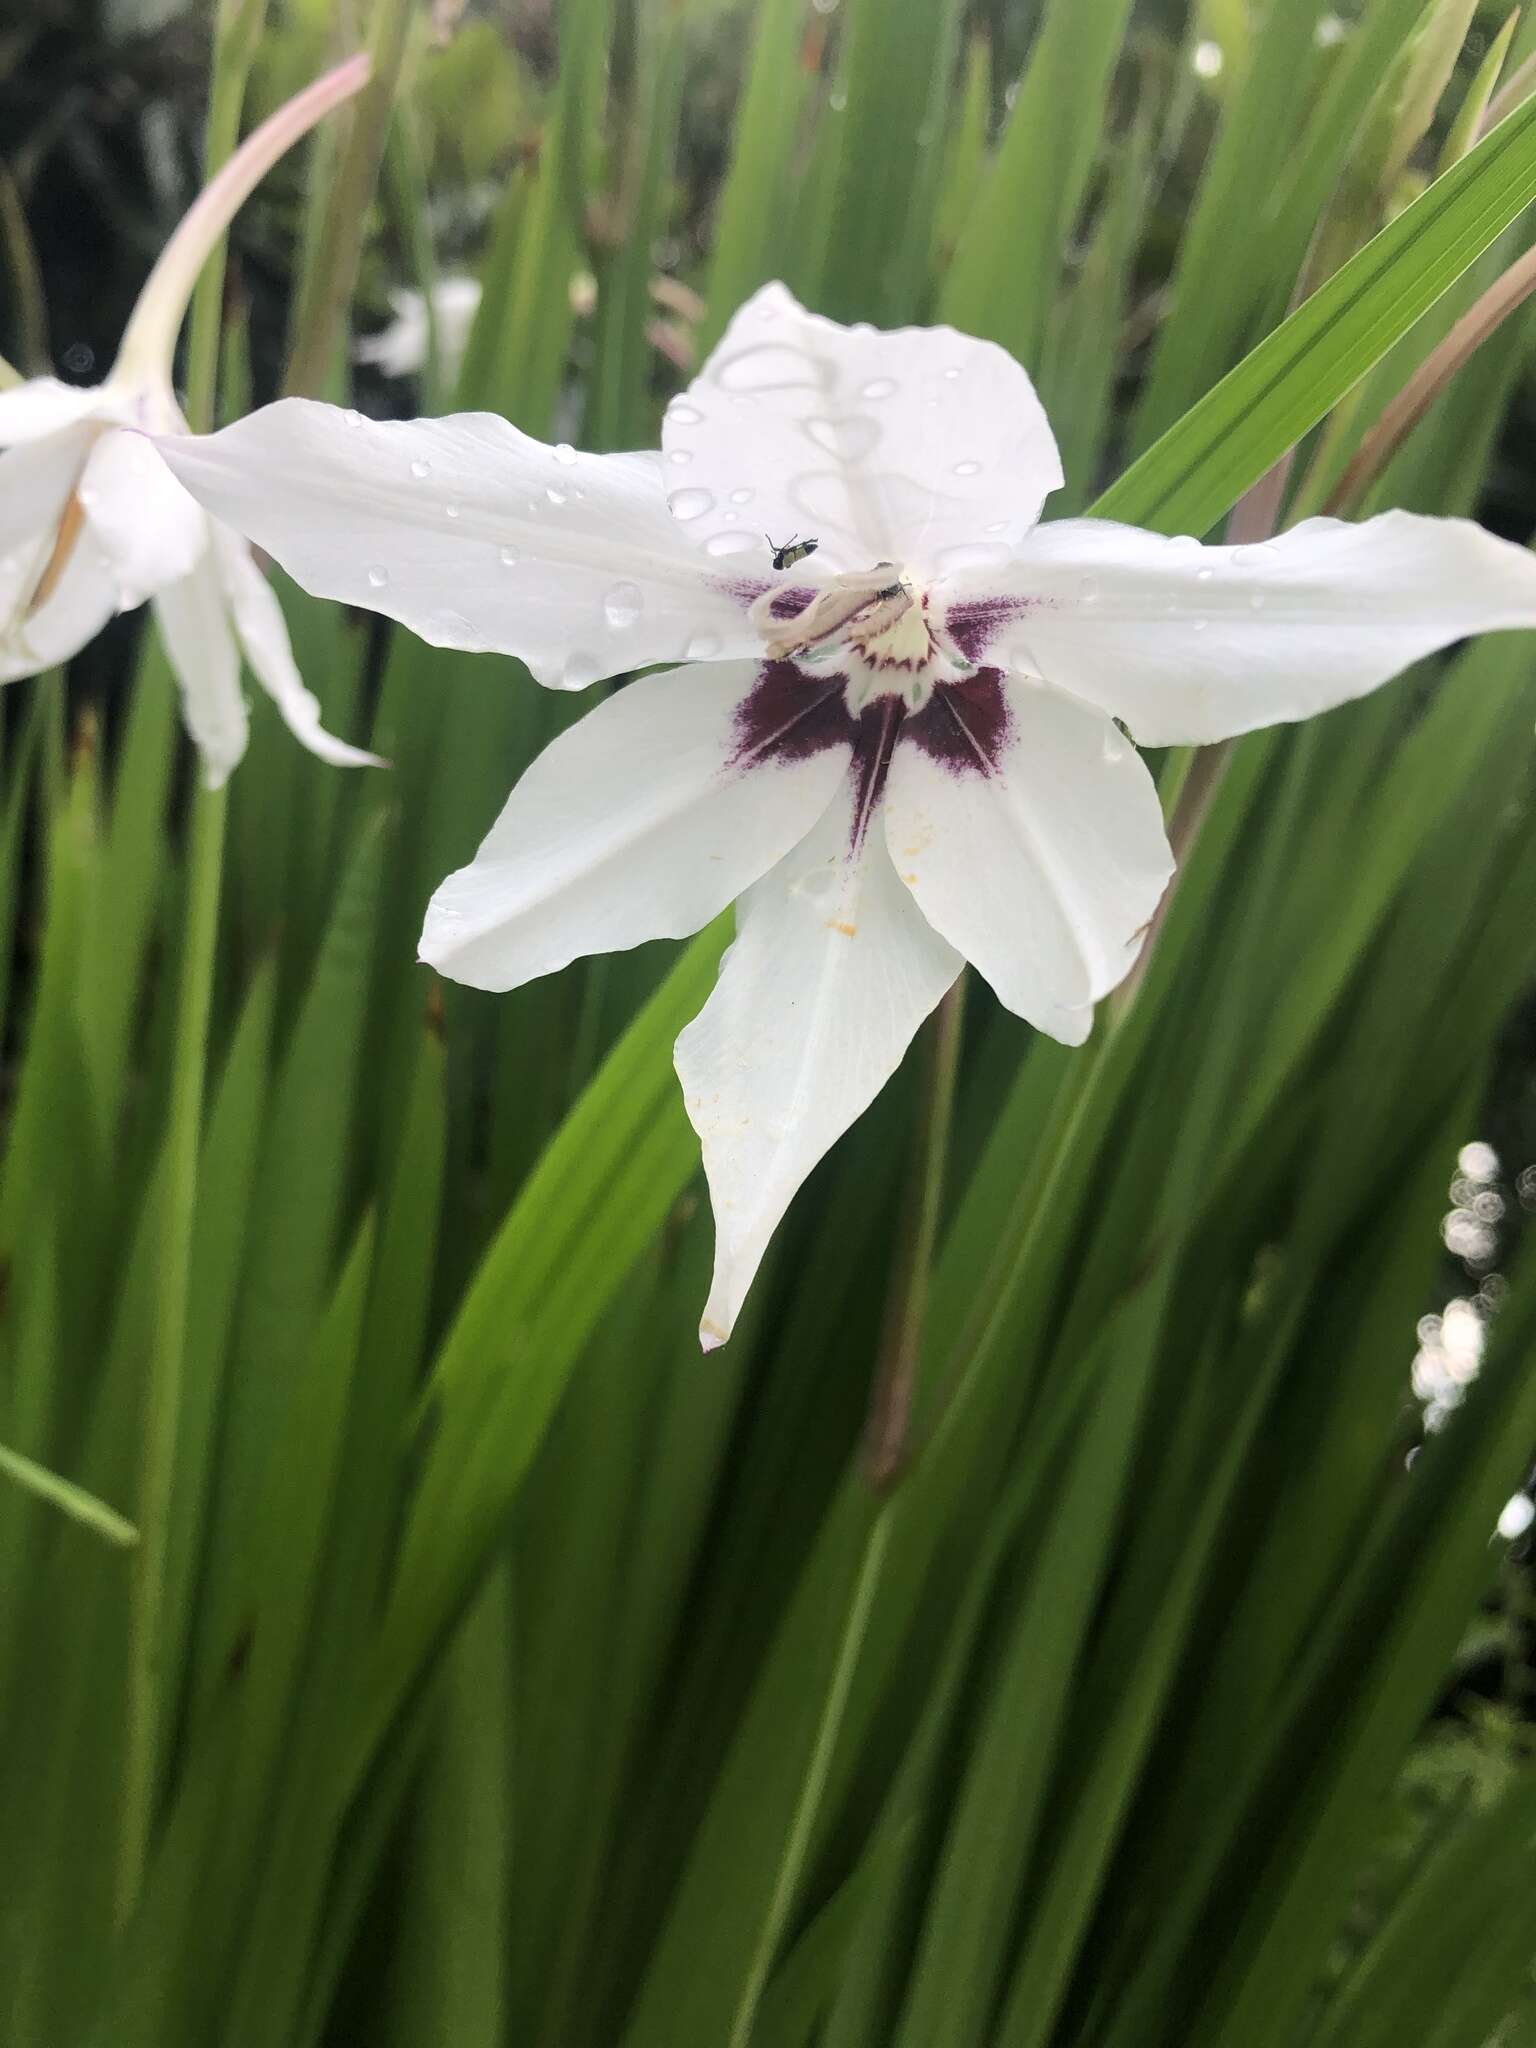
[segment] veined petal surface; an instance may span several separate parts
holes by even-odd
[[[434,645],[515,654],[546,685],[570,688],[661,661],[724,659],[754,652],[760,643],[726,574],[699,557],[667,510],[656,454],[591,455],[534,441],[496,415],[466,414],[407,422],[374,422],[315,401],[285,398],[208,437],[171,436],[157,444],[174,472],[214,515],[264,548],[308,591],[392,616]]]
[[[580,955],[624,949],[653,938],[686,936],[701,928],[808,833],[831,802],[846,769],[850,748],[833,744],[795,760],[753,761],[744,754],[738,711],[758,680],[756,664],[705,664],[642,678],[610,697],[552,743],[525,773],[472,862],[442,883],[428,910],[420,956],[456,980],[501,991],[558,969]]]
[[[669,500],[690,538],[711,554],[760,571],[769,566],[764,531],[780,542],[797,532],[820,540],[819,562],[836,571],[861,570],[881,561],[938,573],[980,551],[998,553],[1019,540],[1036,520],[1045,497],[1062,483],[1061,461],[1044,411],[1026,372],[1002,349],[944,326],[886,331],[841,325],[805,311],[782,284],[771,284],[745,302],[685,395],[669,407],[662,426]]]
[[[884,822],[891,858],[928,922],[981,971],[1003,1003],[1038,1028],[1071,1045],[1088,1037],[1095,1001],[1118,983],[1131,966],[1173,868],[1155,787],[1145,766],[1105,714],[1046,685],[1013,678],[1006,688],[1008,727],[1004,738],[974,745],[975,768],[967,769],[947,747],[941,755],[908,737],[895,749],[885,795]],[[950,719],[964,741],[965,704],[957,695],[940,693],[932,715]]]
[[[715,1274],[700,1333],[706,1349],[728,1337],[774,1230],[804,1178],[895,1072],[914,1033],[960,972],[961,956],[926,921],[893,866],[877,822],[854,848],[855,794],[849,777],[812,832],[741,898],[736,939],[724,957],[715,989],[702,1012],[678,1037],[675,1060],[689,1116],[701,1139],[716,1226]]]
[[[1536,557],[1470,522],[1393,511],[1359,524],[1316,518],[1257,546],[1203,548],[1191,539],[1170,539],[1110,522],[1072,519],[1036,528],[1007,569],[970,572],[956,584],[976,599],[1016,605],[990,641],[988,659],[1005,658],[1122,717],[1143,744],[1206,743],[1278,722],[1304,718],[1370,691],[1414,661],[1465,636],[1496,628],[1536,626]]]

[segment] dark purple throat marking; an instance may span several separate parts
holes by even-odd
[[[790,660],[764,662],[757,684],[736,710],[736,742],[727,765],[744,770],[767,764],[801,762],[835,746],[849,749],[854,801],[849,853],[858,852],[880,803],[897,744],[911,743],[956,777],[994,775],[1011,735],[1012,723],[1000,669],[982,669],[960,682],[938,685],[922,710],[912,713],[896,694],[877,696],[856,716],[847,708],[844,675],[808,674]]]

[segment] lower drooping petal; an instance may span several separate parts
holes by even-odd
[[[1359,524],[1313,518],[1261,545],[1209,548],[1102,521],[1064,520],[1035,529],[1006,568],[969,577],[977,588],[957,591],[982,619],[991,605],[987,659],[1008,659],[1123,718],[1143,745],[1202,744],[1319,712],[1370,691],[1419,658],[1473,633],[1536,624],[1536,557],[1467,521],[1389,512]]]
[[[157,444],[171,469],[212,513],[267,550],[306,590],[396,618],[433,645],[518,655],[540,682],[567,689],[664,661],[730,658],[757,653],[760,642],[740,602],[686,539],[667,507],[657,455],[592,455],[536,442],[496,415],[464,414],[405,422],[376,422],[312,400],[286,399],[253,413],[210,437],[170,435]]]
[[[189,574],[164,586],[154,595],[153,608],[168,660],[180,690],[184,722],[200,755],[207,787],[220,788],[245,753],[249,719],[240,683],[240,661],[211,547],[207,549]]]
[[[348,744],[324,730],[319,701],[305,685],[295,663],[281,606],[269,583],[253,561],[247,544],[230,530],[209,519],[216,571],[246,660],[292,734],[316,757],[338,766],[386,765],[380,756]]]
[[[700,1332],[706,1350],[728,1337],[771,1236],[804,1178],[893,1075],[918,1027],[958,976],[962,957],[926,923],[892,865],[877,821],[857,848],[851,845],[855,795],[850,778],[811,833],[744,895],[738,908],[738,930],[708,1004],[677,1040],[675,1061],[689,1116],[700,1137],[716,1226],[716,1269]]]
[[[884,805],[885,835],[895,867],[928,922],[983,974],[1005,1006],[1069,1045],[1083,1042],[1091,1027],[1094,1002],[1122,980],[1174,867],[1155,788],[1144,764],[1105,714],[1045,685],[1014,679],[1005,688],[1005,731],[972,732],[966,692],[940,690],[922,716],[908,720],[891,764]]]
[[[472,862],[448,878],[431,899],[420,956],[457,980],[487,989],[508,990],[584,955],[628,948],[649,939],[687,936],[702,927],[807,834],[832,801],[850,755],[846,741],[768,758],[742,712],[759,679],[755,663],[707,664],[645,677],[617,692],[550,744],[524,775]]]
[[[65,521],[92,439],[92,429],[82,424],[52,437],[5,450],[0,456],[0,679],[11,681],[63,657],[55,653],[32,661],[29,655],[28,613],[41,607],[70,564],[66,550],[79,541],[79,511]]]

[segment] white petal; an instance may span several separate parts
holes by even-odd
[[[845,327],[805,311],[782,285],[773,283],[746,301],[686,394],[666,411],[663,434],[670,498],[690,537],[712,551],[754,541],[756,549],[740,558],[758,572],[770,566],[763,531],[782,543],[795,533],[818,537],[824,564],[845,572],[888,560],[923,573],[941,573],[962,560],[1000,556],[1034,524],[1046,496],[1063,482],[1058,449],[1027,373],[1003,349],[944,327],[879,331],[866,326]]]
[[[668,514],[655,455],[592,455],[544,446],[490,413],[380,424],[317,402],[289,399],[262,409],[210,437],[172,437],[161,444],[167,463],[209,510],[270,552],[307,590],[395,617],[435,645],[518,654],[542,683],[571,688],[656,662],[755,654],[759,642],[726,578],[702,565]]]
[[[689,1116],[701,1139],[716,1225],[715,1276],[700,1332],[706,1350],[727,1338],[774,1230],[806,1175],[873,1099],[898,1065],[916,1029],[954,981],[961,956],[926,923],[893,867],[877,823],[856,858],[849,855],[854,797],[849,782],[810,835],[741,898],[736,941],[727,952],[711,1000],[677,1040],[675,1058]]]
[[[247,543],[219,522],[209,518],[216,568],[242,649],[251,668],[294,736],[315,755],[335,765],[386,765],[379,756],[347,744],[323,729],[319,701],[304,685],[293,656],[283,613],[276,595],[252,559]]]
[[[208,516],[168,470],[153,442],[140,433],[114,428],[101,433],[93,445],[80,480],[79,497],[89,527],[104,551],[118,585],[118,609],[133,609],[160,588],[189,575],[208,547]]]
[[[955,590],[980,602],[1006,596],[1025,608],[991,640],[986,659],[1010,659],[1122,717],[1144,744],[1201,743],[1308,716],[1368,692],[1419,658],[1468,635],[1496,628],[1536,626],[1536,558],[1470,522],[1390,512],[1360,524],[1315,518],[1260,546],[1205,548],[1105,522],[1066,521],[1037,528],[1008,572],[956,580]]]
[[[0,660],[10,664],[22,659],[21,615],[31,605],[59,545],[60,528],[92,443],[92,429],[83,425],[0,453]],[[25,665],[11,673],[32,673]]]
[[[757,678],[755,664],[704,664],[639,679],[609,698],[551,744],[526,772],[470,865],[447,878],[431,900],[420,956],[454,978],[483,988],[507,989],[562,967],[574,958],[696,932],[804,836],[834,797],[852,750],[837,744],[803,761],[734,767],[737,709]]]
[[[1173,868],[1156,791],[1146,768],[1106,715],[1046,686],[1017,681],[1008,686],[1008,735],[986,770],[978,748],[972,773],[960,755],[940,760],[907,736],[896,747],[886,792],[885,827],[892,860],[927,920],[983,974],[1006,1006],[1067,1044],[1082,1043],[1092,1025],[1092,1005],[1128,972]],[[936,701],[958,722],[957,699],[942,697]]]
[[[202,757],[205,780],[211,789],[222,785],[245,751],[248,718],[241,689],[239,657],[226,609],[223,591],[210,547],[190,574],[165,586],[155,595],[154,610],[169,661],[180,687],[185,724]]]
[[[27,443],[58,433],[89,418],[105,406],[101,387],[75,387],[50,377],[38,377],[0,391],[0,449]]]

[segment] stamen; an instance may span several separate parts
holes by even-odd
[[[789,659],[849,638],[873,638],[886,631],[915,604],[915,594],[910,583],[885,563],[871,570],[841,575],[820,591],[802,611],[786,622],[772,617],[773,592],[765,593],[754,602],[749,615],[764,635],[766,653],[771,660]]]

